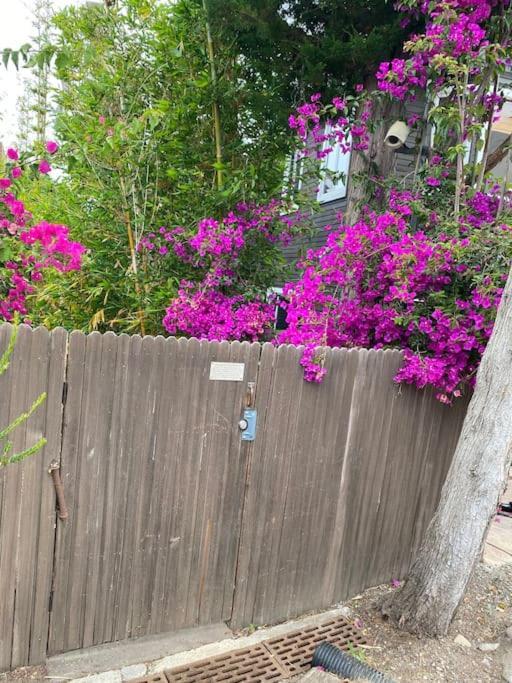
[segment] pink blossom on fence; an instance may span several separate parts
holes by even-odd
[[[163,321],[164,328],[172,335],[184,335],[212,341],[229,340],[244,340],[256,341],[261,338],[271,322],[273,313],[273,307],[261,301],[248,301],[242,296],[229,296],[198,283],[182,281],[178,296],[170,303]]]
[[[465,385],[473,386],[477,366],[491,333],[493,321],[502,291],[502,270],[496,268],[478,284],[472,278],[478,271],[478,243],[465,235],[472,231],[492,231],[496,198],[477,195],[472,202],[471,229],[465,215],[461,220],[461,237],[454,237],[412,229],[409,223],[409,203],[415,199],[413,193],[395,191],[391,193],[388,211],[381,214],[369,210],[354,226],[340,224],[338,229],[329,231],[326,246],[309,252],[301,266],[302,274],[298,282],[288,284],[285,289],[288,328],[278,335],[280,343],[307,344],[302,363],[307,381],[320,381],[326,373],[315,352],[321,346],[379,348],[396,346],[405,350],[405,361],[395,380],[422,388],[428,385],[436,388],[440,400],[447,403],[462,393]],[[434,303],[448,290],[465,292],[465,299],[452,309],[448,298],[446,310]],[[512,252],[511,239],[501,247]]]

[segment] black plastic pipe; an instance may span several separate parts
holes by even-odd
[[[328,642],[324,642],[317,646],[314,652],[312,662],[312,667],[320,667],[329,672],[343,676],[350,679],[361,679],[375,683],[393,683],[393,681],[380,672],[367,665]]]

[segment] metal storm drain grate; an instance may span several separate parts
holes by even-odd
[[[211,659],[176,668],[165,672],[169,683],[205,683],[210,682],[242,683],[252,681],[278,681],[288,677],[285,670],[279,666],[279,662],[275,661],[262,643],[246,648],[229,652]]]
[[[349,652],[352,648],[365,643],[365,639],[358,630],[347,621],[340,617],[321,624],[300,629],[282,636],[278,636],[246,648],[231,651],[209,659],[195,662],[165,671],[165,679],[160,675],[153,677],[139,679],[138,683],[159,683],[165,680],[169,683],[253,683],[285,680],[309,669],[314,649],[321,642],[328,641]]]
[[[356,628],[343,618],[336,618],[319,625],[312,626],[278,637],[272,638],[264,643],[268,649],[281,663],[292,676],[302,672],[309,668],[315,647],[325,640],[348,652],[359,645],[363,644],[367,641]]]

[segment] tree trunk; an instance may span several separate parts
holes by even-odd
[[[512,143],[512,135],[509,135],[497,148],[497,149],[488,156],[485,166],[485,173],[489,172],[498,164],[503,160],[509,151],[511,147]]]
[[[511,462],[512,452],[512,273],[511,269],[499,309],[493,332],[478,371],[476,386],[442,493],[438,508],[427,530],[403,588],[390,596],[381,609],[399,628],[419,635],[438,636],[444,635],[464,594],[475,564],[479,558],[488,528],[496,512],[500,495],[503,491]]]
[[[399,118],[400,112],[400,104],[395,100],[385,100],[378,106],[373,114],[373,118],[376,123],[374,131],[371,136],[368,150],[363,152],[356,150],[352,151],[349,173],[349,180],[347,198],[347,206],[344,216],[344,223],[351,224],[357,220],[361,207],[374,191],[373,185],[369,179],[376,176],[385,178],[389,176],[393,168],[396,152],[385,145],[384,140],[388,129],[393,122]],[[372,90],[372,83],[366,89]],[[356,176],[360,176],[359,180]]]

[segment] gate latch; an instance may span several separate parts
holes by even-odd
[[[243,414],[243,418],[239,422],[239,428],[242,432],[241,439],[245,441],[254,441],[255,439],[256,428],[257,412],[255,409],[250,409],[246,408]]]

